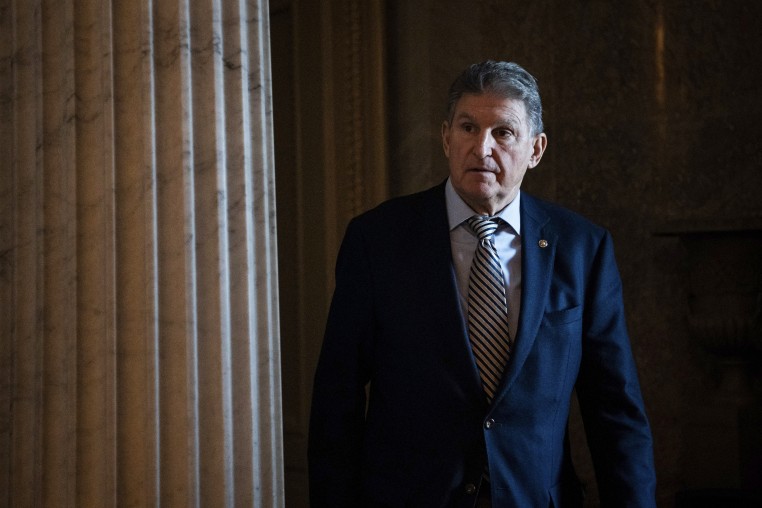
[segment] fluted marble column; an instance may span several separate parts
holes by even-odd
[[[281,506],[283,484],[277,270],[267,0],[0,0],[0,385],[0,506],[247,506]]]

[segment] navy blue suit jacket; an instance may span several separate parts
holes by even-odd
[[[443,184],[426,191],[387,202],[350,222],[338,257],[335,289],[314,384],[309,447],[311,507],[473,507],[485,464],[489,463],[493,507],[581,506],[582,496],[570,460],[567,425],[572,390],[576,388],[604,506],[654,506],[655,481],[651,438],[626,329],[620,281],[609,233],[571,212],[522,193],[522,302],[515,347],[494,401],[488,407],[473,358],[458,298],[451,253]]]

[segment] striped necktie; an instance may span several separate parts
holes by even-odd
[[[483,386],[488,402],[492,401],[510,355],[512,345],[508,328],[507,304],[504,280],[501,266],[494,242],[494,234],[498,227],[497,220],[486,216],[474,216],[467,220],[468,225],[478,238],[478,244],[473,261],[470,274],[468,300],[468,318],[469,334],[475,360],[480,372]]]

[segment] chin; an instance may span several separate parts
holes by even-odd
[[[467,195],[477,200],[489,200],[493,198],[498,194],[494,184],[474,182],[466,186],[465,190]]]

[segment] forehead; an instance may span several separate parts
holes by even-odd
[[[508,98],[492,93],[487,92],[480,94],[464,94],[456,103],[453,114],[453,120],[457,120],[461,118],[476,119],[487,121],[508,121],[523,125],[527,124],[527,112],[524,102],[520,100]]]

